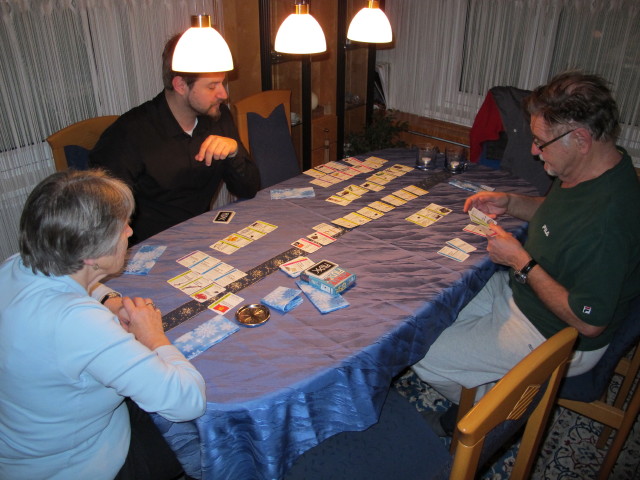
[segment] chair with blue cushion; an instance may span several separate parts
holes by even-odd
[[[299,174],[300,168],[291,137],[290,112],[290,104],[291,90],[269,90],[252,95],[233,104],[232,109],[234,113],[240,139],[242,143],[249,152],[256,163],[260,172],[262,189],[266,188]]]
[[[89,152],[95,145],[102,134],[118,117],[116,114],[109,116],[101,116],[83,120],[66,127],[61,130],[50,135],[47,140],[52,150],[55,166],[57,171],[63,171],[69,168],[73,168],[77,170],[86,170],[88,167],[88,156]]]
[[[633,388],[637,380],[640,367],[640,296],[630,303],[630,310],[614,336],[606,352],[594,368],[584,374],[564,379],[558,394],[557,404],[603,424],[603,430],[596,445],[600,449],[605,448],[613,429],[617,431],[602,463],[598,478],[602,480],[608,478],[640,410],[640,388]],[[612,398],[606,399],[609,390],[615,391],[618,384],[617,376],[624,377]]]
[[[285,480],[315,480],[326,479],[371,480],[395,478],[464,480],[474,478],[478,467],[484,463],[526,423],[525,432],[510,478],[515,480],[527,478],[540,442],[560,383],[577,337],[577,329],[568,327],[543,343],[509,371],[458,423],[457,447],[452,457],[442,439],[435,434],[413,405],[392,389],[383,406],[378,423],[362,432],[345,432],[333,436],[301,455],[294,463],[285,476]]]

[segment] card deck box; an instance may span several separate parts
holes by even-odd
[[[356,275],[345,270],[334,263],[326,260],[322,260],[301,273],[301,279],[316,288],[333,295],[340,294],[356,282]]]

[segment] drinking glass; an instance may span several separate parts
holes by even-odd
[[[437,167],[436,162],[437,161],[438,147],[430,143],[424,143],[416,146],[416,168],[424,170],[432,170]]]
[[[446,170],[453,174],[458,174],[464,172],[467,168],[467,164],[465,150],[463,147],[457,146],[451,146],[445,148],[445,166]]]

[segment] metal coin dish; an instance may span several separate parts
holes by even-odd
[[[256,327],[261,325],[268,321],[270,317],[270,311],[267,306],[260,304],[250,304],[242,307],[238,310],[235,316],[237,321],[241,324],[248,327]]]

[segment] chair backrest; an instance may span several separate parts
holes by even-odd
[[[521,101],[531,92],[510,86],[495,86],[488,91],[485,100],[477,114],[470,132],[471,150],[472,161],[479,161],[490,166],[502,168],[528,181],[537,188],[541,195],[545,195],[553,181],[545,171],[542,163],[531,154],[533,136],[530,129],[528,116],[525,111]]]
[[[300,174],[300,167],[291,136],[290,111],[290,91],[282,90],[272,90],[253,95],[236,103],[233,107],[236,117],[240,139],[249,151],[259,170],[261,181],[261,188],[266,188]]]
[[[265,118],[269,117],[273,111],[278,105],[283,104],[289,130],[291,133],[290,114],[290,108],[291,90],[268,90],[250,96],[236,102],[232,106],[240,139],[245,148],[251,153],[250,146],[247,116],[249,112],[256,113]]]
[[[630,302],[629,312],[618,328],[604,354],[595,366],[589,371],[577,376],[565,378],[560,387],[558,394],[559,398],[584,402],[592,402],[600,399],[609,385],[618,363],[629,350],[640,342],[640,295]]]
[[[61,171],[68,169],[70,163],[65,152],[65,146],[67,152],[74,151],[87,158],[72,166],[79,169],[83,167],[79,164],[88,159],[88,151],[93,148],[102,134],[118,117],[117,115],[111,115],[92,118],[75,123],[49,136],[47,141],[52,149],[56,170]]]
[[[487,449],[483,450],[486,441],[495,445],[494,451],[504,443],[513,432],[507,427],[511,425],[517,427],[526,421],[526,427],[515,464],[510,479],[526,478],[530,470],[561,380],[563,376],[577,336],[577,330],[572,327],[567,327],[540,345],[509,371],[462,419],[458,424],[458,442],[455,452],[450,478],[458,480],[465,479],[473,479],[481,457],[488,455]],[[494,434],[494,438],[488,439]]]

